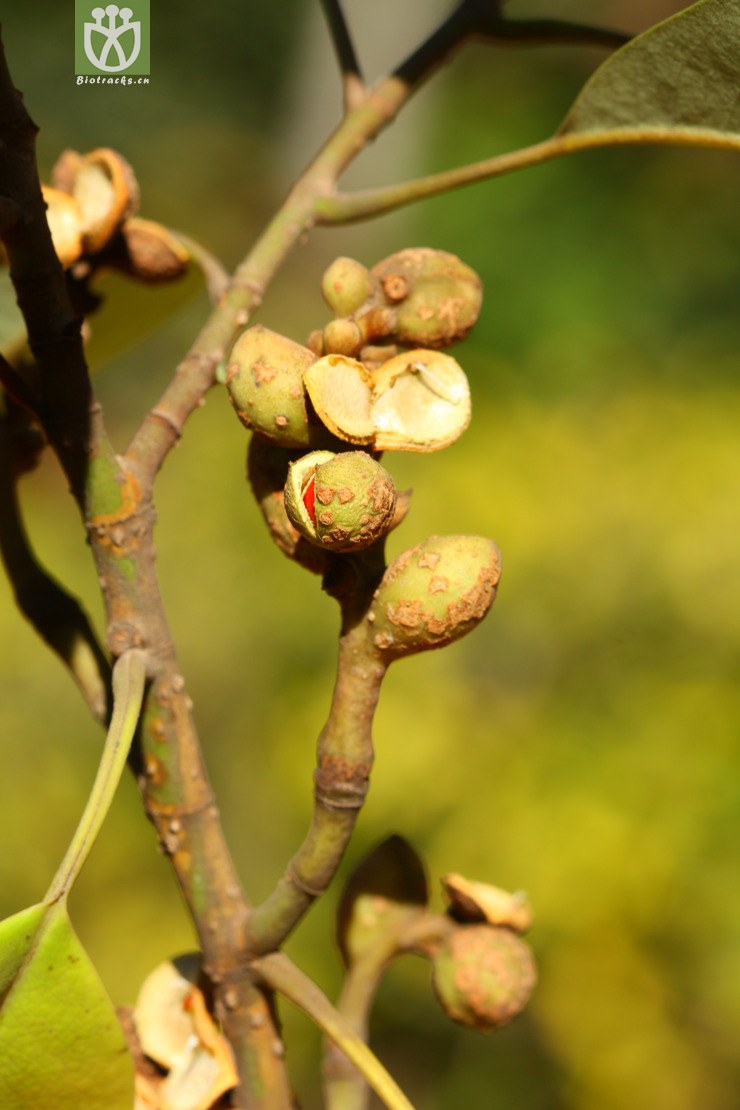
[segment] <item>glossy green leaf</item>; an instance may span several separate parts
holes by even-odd
[[[400,919],[407,920],[409,908],[425,907],[428,901],[428,887],[423,863],[413,847],[400,835],[393,835],[382,842],[361,862],[349,878],[344,888],[338,909],[337,937],[342,955],[348,964],[395,929]]]
[[[119,657],[113,669],[113,712],[98,771],[86,807],[44,902],[29,908],[0,923],[0,1107],[4,1110],[130,1110],[133,1102],[134,1067],[109,996],[71,926],[66,907],[66,897],[87,858],[109,808],[122,773],[141,708],[146,675],[146,661],[142,652],[132,650]]]
[[[130,1110],[133,1103],[134,1067],[112,1004],[70,923],[64,900],[51,906],[35,905],[0,923],[0,1105],[5,1110],[29,1110],[36,1107],[58,1110]]]
[[[612,132],[611,138],[604,134],[603,142],[640,141],[635,132],[645,131],[649,141],[660,141],[659,132],[686,132],[685,141],[740,148],[740,6],[736,0],[702,0],[639,36],[611,56],[589,79],[559,131],[561,137],[592,132]]]

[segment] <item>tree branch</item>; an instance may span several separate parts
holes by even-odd
[[[203,761],[186,690],[167,623],[156,576],[153,531],[155,516],[148,486],[128,459],[116,457],[104,429],[101,409],[92,395],[80,337],[80,322],[71,308],[62,270],[52,245],[35,160],[35,127],[11,81],[4,56],[0,50],[0,193],[19,206],[24,216],[3,230],[4,242],[41,383],[40,417],[48,438],[64,468],[87,529],[106,606],[108,647],[115,659],[130,649],[144,649],[151,669],[138,748],[131,760],[138,770],[145,807],[170,858],[198,930],[206,968],[214,984],[217,1008],[245,1079],[240,1096],[245,1109],[260,1105],[250,1085],[250,1076],[276,1092],[273,1106],[282,1110],[291,1104],[283,1061],[273,1050],[279,1033],[267,998],[253,986],[238,993],[239,1007],[226,1005],[244,976],[243,929],[246,905],[223,835]],[[196,406],[202,397],[185,374],[172,383],[175,404]],[[197,385],[215,339],[212,329],[206,332],[206,357],[198,349],[187,368],[194,364]],[[226,309],[217,325],[233,335],[232,305],[226,293]]]
[[[629,42],[632,36],[616,30],[561,20],[546,19],[512,20],[493,18],[486,30],[486,37],[493,41],[508,44],[539,45],[559,45],[563,44],[590,45],[613,49],[619,48]]]
[[[180,438],[187,418],[202,405],[206,394],[215,382],[218,368],[224,361],[237,333],[246,326],[252,313],[261,303],[266,286],[299,238],[312,224],[313,195],[304,188],[294,190],[234,274],[211,315],[155,406],[146,416],[127,449],[126,457],[139,475],[145,489],[151,490],[155,477],[168,454]]]
[[[95,404],[84,359],[79,321],[70,304],[62,269],[52,244],[36,166],[35,139],[38,130],[25,109],[21,96],[13,86],[0,41],[0,193],[20,208],[23,217],[0,229],[18,302],[27,327],[29,343],[38,367],[40,386],[39,410],[48,438],[59,456],[74,495],[84,515],[88,491],[86,485],[88,458],[109,448],[99,407]]]
[[[303,843],[289,863],[285,875],[268,898],[251,912],[246,938],[251,952],[259,954],[278,948],[316,899],[327,889],[340,863],[367,795],[374,756],[372,740],[372,722],[386,668],[373,649],[365,627],[364,616],[382,572],[379,566],[376,575],[358,585],[358,591],[345,600],[343,607],[344,628],[340,639],[336,680],[329,717],[318,739],[316,769],[314,779],[314,807],[311,825]]]
[[[344,109],[347,113],[363,101],[367,91],[344,14],[339,0],[321,0],[321,4],[330,32],[342,76]]]

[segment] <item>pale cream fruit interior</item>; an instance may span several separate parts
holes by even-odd
[[[470,392],[466,376],[457,362],[449,356],[436,351],[416,349],[395,356],[371,373],[355,359],[340,355],[330,355],[318,360],[304,374],[304,384],[319,418],[337,436],[354,444],[371,445],[377,450],[434,451],[455,442],[469,424],[471,413]]]

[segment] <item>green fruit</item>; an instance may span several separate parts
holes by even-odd
[[[354,320],[345,318],[337,318],[326,325],[323,334],[323,350],[327,353],[344,355],[354,358],[359,352],[364,342],[364,337],[358,325]]]
[[[531,951],[524,941],[508,928],[482,924],[458,926],[440,945],[433,957],[433,989],[442,1008],[456,1023],[486,1031],[496,1029],[508,1023],[524,1009],[536,985],[536,970]]]
[[[329,307],[337,317],[346,317],[352,315],[371,295],[373,288],[373,281],[367,268],[356,260],[345,257],[339,257],[328,267],[323,276],[321,284],[322,293]]]
[[[433,536],[402,554],[389,565],[376,592],[367,618],[374,645],[380,654],[389,660],[445,645],[468,633],[482,620],[492,605],[500,576],[500,555],[494,542],[484,537],[458,535],[454,536]]]
[[[351,552],[368,546],[389,531],[394,517],[397,495],[392,478],[382,466],[363,451],[334,454],[318,450],[291,464],[285,488],[285,508],[290,521],[303,536],[327,550],[338,552]]]
[[[303,383],[303,373],[317,358],[310,350],[287,338],[258,325],[248,329],[237,340],[232,350],[226,378],[226,386],[233,406],[243,424],[285,447],[308,447],[327,441],[326,431],[318,422],[310,423]]]
[[[395,310],[395,323],[391,337],[401,345],[439,349],[447,347],[465,337],[478,319],[482,298],[482,284],[477,273],[451,253],[426,248],[409,248],[393,255],[374,266],[370,274],[380,283],[387,301]]]

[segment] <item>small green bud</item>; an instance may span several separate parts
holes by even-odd
[[[371,295],[373,288],[373,281],[367,268],[356,260],[345,257],[339,257],[328,267],[323,276],[321,284],[322,293],[327,304],[337,317],[346,317],[352,315]]]
[[[374,645],[382,655],[390,660],[425,650],[444,646],[471,631],[484,617],[492,605],[500,576],[500,556],[495,543],[484,537],[459,535],[455,536],[433,536],[397,557],[388,567],[376,592],[368,616]]]
[[[250,328],[238,338],[232,350],[226,377],[226,386],[233,406],[243,424],[285,447],[307,447],[325,443],[328,438],[324,428],[317,422],[312,424],[309,420],[303,383],[303,372],[316,361],[316,356],[307,348],[258,324]]]
[[[426,248],[411,248],[399,252],[378,263],[371,271],[372,276],[380,282],[386,301],[394,307],[395,319],[392,338],[401,345],[443,349],[465,337],[478,319],[482,298],[482,284],[477,274],[452,253]]]
[[[509,928],[482,925],[460,925],[440,945],[433,957],[433,987],[440,1005],[456,1023],[486,1031],[496,1029],[508,1023],[525,1009],[536,983],[536,969],[530,948]]]
[[[364,343],[363,334],[358,325],[354,320],[341,317],[334,320],[327,324],[323,332],[323,348],[329,355],[334,353],[352,357],[356,356]]]
[[[368,546],[388,532],[393,522],[397,496],[392,478],[382,466],[363,451],[335,454],[317,450],[291,464],[285,488],[285,506],[289,519],[303,536],[327,550],[338,552],[351,552]]]

